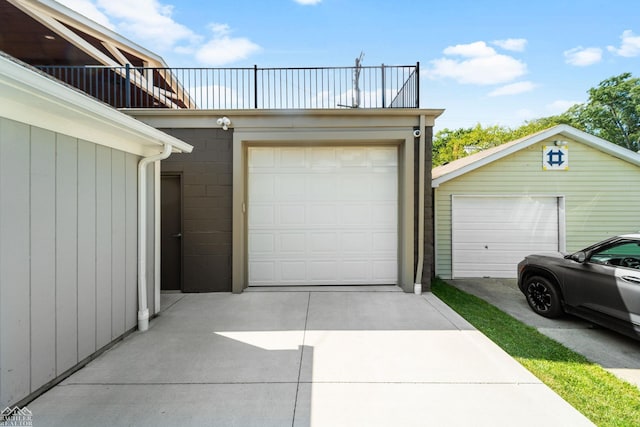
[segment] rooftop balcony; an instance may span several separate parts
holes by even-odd
[[[222,110],[237,109],[292,109],[381,108],[419,108],[419,63],[408,66],[370,66],[303,68],[182,68],[160,68],[125,66],[37,66],[40,70],[96,98],[117,108],[153,108]]]

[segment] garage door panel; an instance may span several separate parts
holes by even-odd
[[[304,175],[300,174],[293,174],[285,176],[278,176],[276,179],[276,186],[275,188],[278,195],[278,200],[285,201],[291,201],[304,200],[306,193],[306,184]]]
[[[371,246],[371,234],[367,232],[345,232],[340,234],[342,238],[341,243],[341,247],[342,251],[347,253],[352,252],[357,254],[362,253],[366,253]]]
[[[335,249],[339,244],[339,237],[338,233],[332,232],[310,232],[308,238],[310,245],[310,249],[312,253],[333,253]]]
[[[280,166],[284,169],[303,170],[305,166],[306,152],[299,150],[295,148],[289,148],[283,147],[278,153],[280,157]]]
[[[274,199],[275,191],[275,176],[268,174],[260,174],[259,179],[254,179],[253,182],[250,182],[250,193],[249,197],[255,202],[259,202],[269,200],[269,201]]]
[[[379,227],[394,227],[398,223],[397,210],[397,206],[394,204],[384,203],[386,204],[376,203],[371,204],[371,217],[372,225]]]
[[[455,245],[455,254],[474,253],[506,253],[516,251],[529,251],[532,243],[521,241],[512,242],[506,241],[485,244],[483,242],[469,243],[471,242],[460,243]],[[557,251],[557,244],[551,241],[549,242],[536,242],[536,247],[547,251]]]
[[[397,246],[398,212],[397,149],[390,147],[251,147],[249,151],[248,249],[249,253],[249,285],[358,284],[393,284],[397,282]]]
[[[281,254],[292,253],[300,253],[306,251],[306,238],[305,233],[301,232],[293,232],[289,233],[280,233],[278,237],[279,244],[278,249]]]
[[[253,212],[253,215],[249,217],[249,227],[254,228],[261,226],[273,226],[275,223],[275,206],[271,205],[265,205],[255,204],[252,208]]]
[[[558,198],[545,196],[537,197],[488,197],[458,196],[453,198],[452,209],[452,264],[454,277],[489,277],[512,278],[516,277],[516,265],[526,255],[537,252],[554,252],[559,250],[559,229]]]
[[[344,225],[364,227],[369,227],[371,222],[370,220],[371,214],[370,206],[367,204],[352,204],[350,205],[343,205],[340,207],[341,213],[341,223]]]
[[[369,177],[365,175],[353,175],[341,177],[340,185],[340,200],[365,201],[370,200],[372,196],[371,185],[369,181]]]
[[[291,282],[300,282],[305,280],[306,272],[306,261],[283,261],[279,264],[281,275],[280,273],[280,277],[282,281]]]
[[[533,242],[539,242],[541,243],[550,239],[557,240],[557,231],[543,230],[536,232],[535,229],[510,229],[502,228],[488,233],[486,229],[470,228],[462,228],[458,227],[456,231],[458,234],[463,233],[467,233],[463,240],[457,240],[462,244],[479,244],[484,245],[512,243],[513,244],[529,244]]]
[[[278,219],[279,217],[279,224],[283,226],[293,226],[298,225],[305,224],[306,220],[305,216],[306,212],[306,206],[303,204],[289,204],[285,205],[280,205]]]
[[[251,251],[257,254],[262,253],[272,253],[275,248],[275,237],[273,233],[264,233],[256,232],[251,240],[250,245],[250,251]]]
[[[258,168],[273,168],[275,165],[275,153],[272,149],[268,148],[253,148],[252,151],[252,155],[248,162],[250,167],[255,169]]]
[[[317,170],[323,169],[328,170],[335,169],[337,165],[336,156],[336,148],[332,147],[316,147],[310,149],[310,159],[311,167]]]
[[[395,283],[396,279],[397,265],[395,262],[380,260],[376,260],[378,261],[373,261],[373,273],[376,279],[372,282],[376,284]]]
[[[316,169],[317,175],[309,176],[305,177],[308,184],[307,187],[306,199],[312,201],[334,201],[336,195],[339,190],[339,183],[337,177],[333,176],[327,176],[317,173],[321,171]]]
[[[372,232],[373,241],[372,248],[374,252],[381,252],[390,254],[394,254],[397,250],[397,237],[395,233],[387,232]]]
[[[391,169],[395,169],[397,165],[397,150],[392,147],[381,147],[374,151],[370,151],[370,158],[373,165],[377,167],[386,166],[390,167]]]
[[[276,271],[276,261],[264,261],[254,260],[249,266],[249,274],[253,277],[256,282],[261,283],[270,283],[276,280],[275,270]]]
[[[371,278],[370,267],[371,262],[367,261],[359,261],[343,261],[342,266],[342,275],[341,279],[345,284],[360,280],[364,277]]]
[[[334,273],[335,271],[339,271],[339,260],[315,260],[309,262],[308,278],[311,282],[330,283],[335,282],[339,279]]]

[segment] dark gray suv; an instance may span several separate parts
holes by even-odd
[[[554,254],[544,254],[530,255],[518,264],[518,286],[525,296],[529,306],[538,314],[552,319],[566,312],[640,340],[640,234],[628,234],[611,238],[570,255]]]

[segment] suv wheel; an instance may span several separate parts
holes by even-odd
[[[556,318],[563,314],[559,291],[556,285],[544,277],[538,276],[532,276],[526,280],[524,288],[527,301],[533,311],[542,316],[549,318]]]

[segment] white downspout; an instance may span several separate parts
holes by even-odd
[[[154,162],[166,159],[170,156],[172,148],[170,144],[165,144],[162,153],[147,157],[140,160],[138,166],[138,330],[145,331],[148,329],[149,319],[149,312],[147,302],[147,283],[146,264],[147,252],[146,248],[147,228],[147,203],[146,199],[147,191],[147,165]]]
[[[426,155],[425,150],[425,134],[424,136],[425,118],[422,114],[419,121],[420,128],[419,147],[419,175],[418,180],[419,184],[418,195],[418,256],[416,270],[416,275],[414,285],[414,294],[422,294],[422,280],[424,253],[424,238],[425,220],[424,216],[425,196],[425,159]]]

